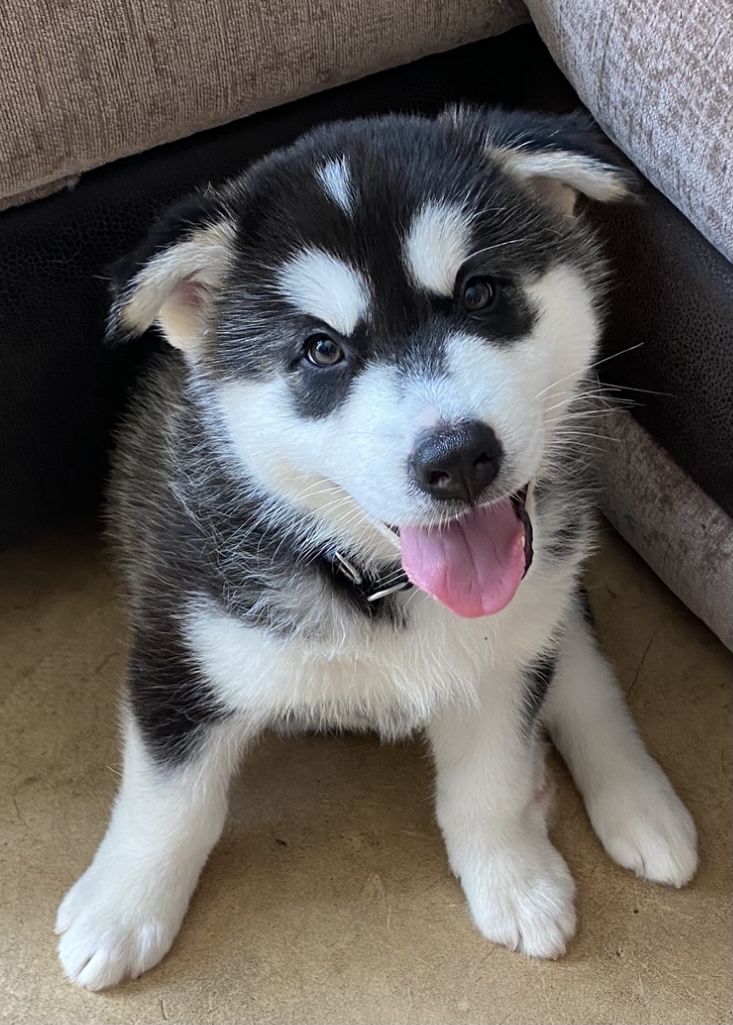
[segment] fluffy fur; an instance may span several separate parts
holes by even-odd
[[[572,770],[599,838],[614,859],[649,879],[680,886],[696,866],[695,830],[689,816],[638,736],[593,637],[576,581],[589,544],[593,505],[584,460],[604,273],[596,239],[578,208],[579,195],[617,201],[631,186],[585,121],[456,109],[438,120],[392,117],[327,126],[252,167],[242,178],[180,204],[164,216],[142,248],[117,268],[110,331],[118,338],[157,324],[173,347],[149,371],[120,434],[110,501],[111,522],[126,576],[133,631],[125,705],[123,780],[109,827],[91,866],[65,897],[58,914],[61,962],[71,980],[95,990],[143,972],[166,954],[180,925],[201,869],[224,824],[228,782],[243,748],[266,728],[374,729],[388,739],[424,730],[435,758],[438,820],[477,927],[488,939],[539,957],[558,957],[574,930],[573,881],[548,836],[541,727],[546,727]],[[527,487],[526,512],[533,529],[534,560],[511,603],[492,617],[465,620],[417,589],[390,591],[401,575],[399,541],[390,527],[436,527],[464,514],[466,508],[416,487],[410,456],[424,432],[466,420],[490,425],[501,446],[495,474],[479,502],[499,502]],[[462,299],[467,280],[490,281],[492,302],[474,311]],[[388,593],[373,602],[362,583],[369,578]],[[308,353],[323,343],[328,363],[318,366]]]

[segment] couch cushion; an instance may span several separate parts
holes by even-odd
[[[733,520],[691,480],[630,414],[620,412],[605,418],[597,463],[602,508],[611,523],[680,599],[733,651]]]
[[[733,259],[733,22],[730,0],[660,0],[654,3],[632,0],[526,0],[539,31],[559,65],[606,132],[648,177],[728,259]]]
[[[89,168],[351,79],[506,30],[528,18],[522,0],[455,0],[447,4],[429,0],[266,0],[190,0],[176,4],[157,0],[87,0],[81,5],[54,0],[8,0],[0,49],[0,107],[5,115],[0,141],[0,208],[49,191]]]

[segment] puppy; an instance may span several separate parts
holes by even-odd
[[[91,864],[58,910],[60,960],[70,979],[89,990],[107,987],[156,965],[174,941],[205,861],[225,823],[228,784],[242,750],[266,729],[370,729],[389,739],[425,732],[436,764],[437,819],[477,928],[489,940],[543,959],[560,956],[574,930],[573,878],[548,837],[541,734],[547,729],[573,773],[596,831],[611,858],[649,879],[681,887],[696,870],[695,827],[660,768],[645,750],[594,639],[579,579],[594,514],[583,439],[592,410],[605,264],[578,200],[624,201],[632,185],[586,120],[460,108],[435,119],[395,116],[332,124],[263,159],[239,178],[173,207],[140,250],[117,268],[110,331],[115,338],[137,335],[156,324],[170,346],[150,370],[121,431],[111,490],[111,520],[125,569],[133,634],[124,707],[124,772],[108,830]]]

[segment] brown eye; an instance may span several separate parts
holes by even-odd
[[[314,334],[306,340],[305,355],[309,362],[318,367],[322,368],[336,365],[344,359],[344,352],[340,345],[327,335],[323,334]]]
[[[463,286],[461,297],[461,304],[467,312],[472,312],[487,308],[492,305],[496,298],[497,290],[495,282],[489,277],[475,277],[467,280]]]

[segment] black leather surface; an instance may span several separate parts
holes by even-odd
[[[137,363],[151,340],[111,352],[101,342],[106,303],[105,266],[140,242],[158,208],[200,184],[233,175],[261,154],[321,120],[389,110],[436,111],[449,101],[500,102],[510,106],[566,110],[576,105],[576,99],[532,29],[526,26],[503,36],[372,77],[86,174],[76,189],[0,214],[0,544],[7,544],[96,504],[101,490],[110,431]],[[733,271],[664,200],[654,199],[646,206],[611,216],[619,268],[607,344],[618,351],[643,339],[644,350],[605,365],[606,378],[625,384],[673,392],[675,400],[649,398],[637,415],[715,499],[733,514],[731,415]]]
[[[609,252],[616,268],[605,341],[607,354],[638,346],[633,350],[600,366],[604,381],[665,393],[657,395],[629,390],[618,392],[640,403],[632,410],[639,421],[711,498],[733,517],[733,266],[711,246],[673,205],[649,186],[642,206],[609,208],[599,213],[610,240]]]

